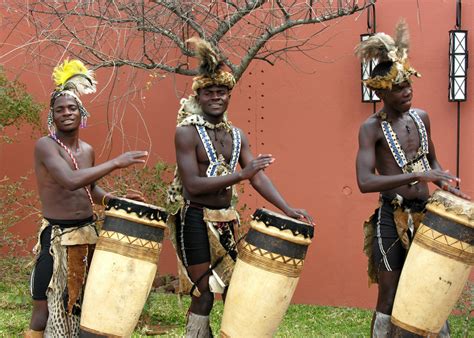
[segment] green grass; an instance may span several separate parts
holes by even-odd
[[[291,305],[277,333],[277,337],[368,337],[370,329],[371,311],[353,308],[334,307],[303,305]],[[21,334],[28,325],[31,312],[31,301],[29,296],[28,279],[28,272],[21,260],[0,260],[0,337],[10,337],[21,336]],[[161,337],[182,337],[184,333],[185,315],[191,299],[187,296],[180,299],[175,295],[158,293],[153,292],[149,297],[133,337],[146,337],[147,328],[151,326],[174,327]],[[467,324],[465,318],[458,316],[451,316],[450,321],[453,338],[461,338],[468,324],[468,336],[472,337],[474,333],[474,322],[472,318]],[[211,315],[211,324],[214,334],[217,336],[223,311],[223,304],[220,300],[216,302]]]

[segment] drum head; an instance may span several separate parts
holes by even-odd
[[[257,221],[263,222],[266,226],[270,226],[278,228],[280,230],[290,230],[295,236],[302,235],[306,238],[313,238],[314,234],[314,230],[313,226],[306,222],[291,218],[285,215],[272,211],[264,209],[257,209],[252,216],[253,219]]]
[[[474,202],[463,199],[455,195],[443,190],[436,190],[430,198],[426,207],[430,211],[439,214],[448,218],[454,218],[454,220],[467,226],[474,227]]]

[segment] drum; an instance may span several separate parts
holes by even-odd
[[[158,207],[126,199],[119,198],[110,200],[105,211],[105,220],[96,245],[89,272],[85,289],[80,326],[80,337],[130,336],[134,330],[151,288],[157,269],[157,264],[166,226],[166,213]]]
[[[425,336],[432,334],[436,336],[441,329],[461,294],[465,284],[469,277],[474,260],[474,204],[444,191],[436,190],[426,205],[427,212],[415,236],[410,248],[401,274],[392,312],[392,323],[408,331]]]
[[[231,280],[225,303],[221,329],[221,337],[270,337],[274,335],[289,305],[301,274],[307,250],[313,236],[313,227],[303,222],[263,209],[258,209],[252,217],[251,228],[245,238],[239,243],[238,257]]]

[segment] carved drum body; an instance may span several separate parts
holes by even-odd
[[[474,260],[474,204],[441,190],[437,190],[430,199],[426,207],[427,212],[417,232],[409,250],[401,275],[394,303],[392,314],[392,323],[406,330],[417,334],[426,336],[431,334],[436,335],[441,329],[461,294],[470,273]]]
[[[136,325],[151,288],[157,269],[157,264],[164,235],[166,214],[158,207],[126,199],[114,199],[109,202],[105,212],[106,216],[92,260],[86,285],[81,318],[81,337],[108,337],[113,336],[126,337],[131,335]]]
[[[285,314],[297,285],[302,269],[307,249],[313,235],[313,227],[305,223],[263,209],[259,209],[254,213],[251,228],[246,237],[239,246],[239,251],[236,265],[234,269],[226,299],[221,328],[221,337],[270,337],[274,335]]]

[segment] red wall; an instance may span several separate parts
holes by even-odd
[[[362,195],[357,188],[354,162],[357,149],[358,127],[372,111],[372,105],[360,103],[360,66],[352,51],[359,40],[359,34],[366,32],[366,14],[341,19],[313,41],[326,45],[310,53],[317,61],[292,53],[292,67],[280,62],[274,67],[254,61],[233,92],[229,114],[230,119],[247,132],[255,154],[268,152],[276,156],[276,162],[266,171],[292,206],[306,208],[316,219],[315,237],[307,255],[306,265],[293,301],[301,303],[374,307],[377,286],[367,288],[366,259],[362,252],[362,223],[376,207],[377,194]],[[448,31],[453,28],[455,21],[455,1],[428,1],[393,0],[377,2],[377,30],[392,34],[399,17],[405,17],[410,27],[412,44],[411,63],[424,77],[414,80],[414,106],[430,112],[432,136],[440,163],[452,172],[456,171],[456,104],[447,102],[448,82]],[[122,94],[136,86],[140,88],[149,78],[147,73],[139,73],[134,80],[129,69],[121,68],[118,72],[120,87],[115,91],[116,101],[111,105],[108,115],[109,124],[115,121],[112,154],[131,149],[148,149],[151,153],[149,165],[158,158],[174,162],[173,138],[178,101],[184,91],[189,93],[191,80],[170,75],[128,99]],[[474,197],[474,128],[473,93],[470,89],[467,102],[462,103],[460,176],[462,190]],[[49,77],[51,69],[25,67],[28,57],[2,57],[11,47],[4,43],[0,48],[0,62],[17,72],[37,99],[46,102],[52,86]],[[34,143],[27,130],[20,130],[21,142],[11,145],[0,144],[0,175],[19,176],[32,168],[32,151]],[[92,114],[89,127],[81,132],[81,136],[94,146],[98,155],[103,146],[107,129],[106,104],[109,90],[92,99],[85,99]],[[474,32],[473,3],[463,2],[463,29],[469,30],[469,48],[473,51],[472,38]],[[174,252],[167,242],[160,258],[160,273],[175,272]],[[269,205],[247,186],[241,200],[253,209]],[[100,69],[98,73],[100,85],[106,84],[111,76],[110,70]],[[14,230],[26,235],[34,233],[37,225],[30,224]],[[474,88],[472,70],[468,80],[468,89]],[[104,154],[97,162],[107,160]]]

